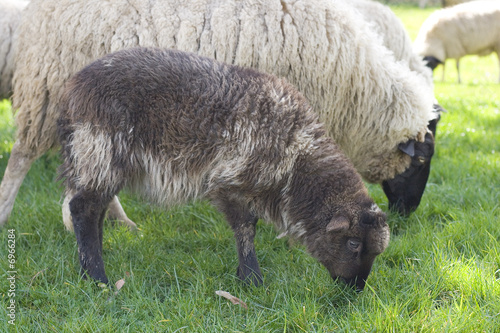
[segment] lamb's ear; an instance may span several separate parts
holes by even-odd
[[[411,157],[413,157],[415,154],[415,140],[409,140],[406,142],[400,143],[398,146],[399,150],[400,150],[405,153]]]
[[[327,233],[328,232],[338,232],[346,230],[349,228],[349,222],[347,218],[343,216],[335,216],[329,223],[326,228]]]

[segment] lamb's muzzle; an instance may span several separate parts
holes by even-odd
[[[263,281],[254,246],[255,229],[258,217],[274,223],[276,227],[301,241],[312,255],[325,265],[332,277],[356,282],[356,288],[362,288],[376,256],[384,251],[389,242],[389,231],[385,215],[370,198],[359,175],[349,161],[326,133],[305,98],[284,80],[249,69],[232,66],[180,51],[139,48],[113,53],[90,64],[69,80],[62,99],[58,130],[64,161],[60,171],[69,194],[73,195],[69,208],[78,245],[82,270],[96,280],[108,283],[102,256],[102,224],[107,207],[117,193],[125,186],[160,204],[182,203],[197,198],[208,198],[225,216],[235,235],[239,261],[237,276],[258,286]]]

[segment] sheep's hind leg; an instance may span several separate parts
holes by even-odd
[[[98,282],[108,283],[104,268],[102,256],[102,245],[103,223],[104,217],[108,206],[112,199],[112,196],[107,197],[95,192],[90,192],[80,191],[73,197],[69,203],[69,208],[71,215],[76,238],[77,239],[79,258],[82,271],[82,275],[87,274]]]
[[[256,231],[256,226],[258,218],[249,212],[247,208],[232,201],[226,201],[219,205],[218,205],[224,213],[228,221],[234,232],[238,252],[239,264],[237,271],[237,276],[246,283],[251,283],[257,286],[261,285],[263,281],[262,274],[257,260],[254,242]]]
[[[500,85],[500,55],[498,51],[497,52],[497,57],[498,63],[499,73],[498,82]]]
[[[114,220],[126,226],[131,230],[136,230],[137,226],[133,221],[128,218],[120,203],[120,202],[117,196],[114,196],[112,200],[109,205],[108,212],[108,218],[112,220]]]
[[[11,153],[0,187],[0,226],[3,226],[7,221],[13,208],[16,197],[24,179],[32,164],[37,159],[37,154],[32,152],[25,148],[23,149],[21,142],[18,139],[13,146]]]

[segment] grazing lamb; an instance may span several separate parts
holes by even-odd
[[[10,97],[12,88],[12,78],[14,70],[14,51],[13,42],[16,38],[17,27],[21,18],[21,13],[28,3],[27,1],[13,0],[0,0],[0,100],[6,98]]]
[[[425,186],[426,179],[419,176],[399,176],[414,167],[412,161],[428,163],[429,159],[414,155],[415,151],[433,150],[434,141],[426,126],[436,116],[432,111],[432,93],[420,77],[401,64],[397,64],[388,50],[378,43],[375,35],[356,12],[343,3],[330,0],[271,0],[267,1],[247,0],[241,1],[191,0],[185,1],[119,0],[111,1],[32,0],[27,9],[29,16],[21,24],[20,46],[29,46],[15,60],[22,65],[15,71],[13,105],[17,111],[17,137],[0,189],[0,223],[5,223],[13,205],[18,189],[32,162],[56,144],[55,128],[61,91],[65,81],[85,65],[107,53],[135,46],[152,46],[189,51],[229,63],[252,68],[286,78],[302,92],[326,124],[326,131],[341,147],[365,179],[376,184],[386,180],[403,191],[389,202],[403,213],[408,213],[417,207],[423,192],[415,193],[414,188]],[[73,225],[66,219],[67,226]]]
[[[487,55],[495,51],[499,56],[500,46],[500,1],[483,0],[469,2],[436,11],[425,20],[414,43],[415,51],[427,61],[427,65],[433,70],[440,64],[444,64],[445,60],[449,58],[456,59],[458,82],[461,83],[459,68],[459,59],[466,55]],[[498,80],[500,83],[500,71]]]
[[[203,57],[179,51],[148,48],[135,48],[110,54],[90,64],[69,80],[62,99],[58,130],[64,161],[61,172],[71,199],[69,204],[78,245],[81,267],[94,279],[107,283],[102,256],[102,222],[108,203],[123,187],[127,186],[160,204],[179,203],[198,198],[207,198],[224,213],[235,234],[239,258],[238,277],[258,285],[263,283],[253,244],[257,219],[264,218],[304,243],[310,253],[326,267],[334,279],[340,278],[359,289],[363,288],[374,259],[388,246],[389,233],[384,214],[369,197],[360,177],[346,157],[325,133],[314,112],[302,95],[282,79],[248,69],[228,65]]]

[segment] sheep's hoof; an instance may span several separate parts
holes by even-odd
[[[88,280],[90,276],[93,281],[97,287],[102,288],[106,288],[104,287],[111,289],[113,288],[113,286],[109,281],[105,274],[103,274],[100,276],[94,277],[90,275],[88,271],[87,271],[81,267],[80,268],[80,275],[83,281],[84,280]]]
[[[251,269],[247,267],[244,268],[246,269],[240,269],[240,267],[238,267],[236,274],[244,283],[249,285],[253,285],[257,287],[261,286],[263,283],[263,279],[261,273]]]
[[[115,224],[122,225],[126,227],[131,231],[135,231],[139,229],[138,228],[136,224],[131,220],[127,218],[125,219],[121,219],[115,218],[108,213],[108,218],[113,225]]]
[[[136,224],[131,220],[128,218],[119,201],[117,197],[118,196],[114,196],[108,207],[108,219],[115,221],[118,223],[127,227],[132,231],[134,231],[138,229]]]

